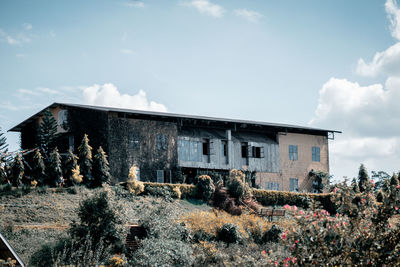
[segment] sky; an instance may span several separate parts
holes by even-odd
[[[342,131],[329,144],[331,173],[336,180],[355,177],[362,162],[370,170],[381,170],[391,173],[400,169],[400,9],[395,0],[326,0],[281,0],[237,1],[233,0],[105,1],[98,0],[78,1],[45,1],[1,0],[0,5],[0,126],[4,132],[53,102],[77,103],[220,117],[282,123],[318,127]],[[11,151],[19,148],[19,134],[6,133]]]

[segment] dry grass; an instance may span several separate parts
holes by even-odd
[[[243,214],[239,216],[234,216],[229,214],[224,211],[216,210],[211,211],[203,211],[190,213],[182,217],[181,220],[192,230],[196,232],[200,230],[212,235],[215,235],[218,229],[224,225],[229,223],[237,225],[240,233],[245,237],[249,237],[249,232],[260,230],[264,231],[269,229],[273,224],[278,225],[284,229],[292,226],[295,224],[294,220],[286,219],[282,219],[278,221],[270,222],[263,218],[253,214]]]

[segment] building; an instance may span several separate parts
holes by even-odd
[[[88,134],[91,146],[95,149],[100,145],[107,153],[114,182],[126,180],[130,166],[135,164],[140,168],[140,180],[163,182],[176,182],[180,174],[186,175],[188,183],[196,174],[208,171],[213,171],[225,174],[232,169],[240,169],[256,174],[252,183],[266,189],[298,191],[310,191],[313,186],[308,174],[312,170],[329,172],[329,157],[328,140],[333,138],[338,131],[282,124],[175,114],[73,104],[54,103],[48,107],[57,121],[60,138],[58,147],[61,152],[65,152],[70,148],[76,151],[84,134]],[[35,148],[35,133],[45,109],[9,130],[21,133],[21,145],[23,149]]]

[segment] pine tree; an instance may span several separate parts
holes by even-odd
[[[104,151],[100,145],[99,150],[98,148],[97,153],[94,157],[93,166],[93,175],[94,179],[93,184],[94,187],[100,186],[104,183],[105,183],[109,184],[111,179],[109,164],[106,153]]]
[[[73,172],[75,169],[75,173],[78,165],[77,160],[78,162],[78,158],[71,150],[68,151],[68,155],[64,163],[64,176],[66,185],[70,186],[71,185],[73,184]]]
[[[390,183],[391,187],[397,187],[395,186],[399,185],[399,179],[397,174],[393,173],[392,178],[391,176]]]
[[[351,186],[353,191],[356,193],[360,193],[359,187],[355,178],[353,178]]]
[[[58,136],[57,131],[57,123],[55,119],[49,109],[46,109],[43,116],[41,124],[39,125],[38,134],[38,146],[46,163],[49,159],[50,154],[53,150],[56,144],[56,140]]]
[[[23,174],[24,176],[24,169],[25,171],[24,165],[22,160],[22,156],[19,154],[18,153],[15,157],[13,163],[12,161],[11,169],[12,175],[11,177],[13,186],[15,186],[17,187],[21,185]]]
[[[362,163],[359,169],[358,180],[358,184],[360,192],[363,192],[368,189],[366,188],[368,187],[369,179],[368,173],[364,165]]]
[[[58,151],[57,147],[53,149],[54,150],[50,153],[49,160],[49,164],[47,168],[47,185],[54,187],[58,186],[62,180],[62,179],[61,157]]]
[[[33,180],[35,180],[41,187],[44,183],[46,175],[45,170],[45,164],[42,156],[40,152],[40,150],[36,149],[33,157],[32,160],[31,168],[32,168],[31,173]]]
[[[0,128],[0,165],[4,162],[5,162],[6,155],[5,155],[8,151],[8,147],[7,140],[3,133],[1,131],[1,126]]]
[[[87,186],[92,186],[93,178],[91,170],[92,168],[92,148],[89,144],[89,140],[87,135],[85,134],[80,145],[78,149],[79,153],[78,155],[79,159],[78,161],[80,168],[81,173],[83,176],[83,183]]]

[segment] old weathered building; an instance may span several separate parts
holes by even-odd
[[[125,180],[130,166],[135,164],[140,168],[140,180],[164,182],[176,182],[180,174],[184,174],[189,182],[197,174],[208,170],[226,174],[230,169],[239,169],[256,173],[255,184],[267,189],[296,191],[300,190],[309,191],[313,185],[308,176],[310,170],[329,172],[329,158],[328,141],[337,131],[290,125],[260,122],[185,115],[72,104],[54,103],[48,107],[58,122],[60,135],[59,149],[65,152],[70,148],[76,151],[84,134],[88,134],[91,146],[96,149],[101,145],[108,155],[112,174],[116,182]],[[35,147],[35,133],[45,109],[9,130],[21,133],[21,144],[23,149]]]

